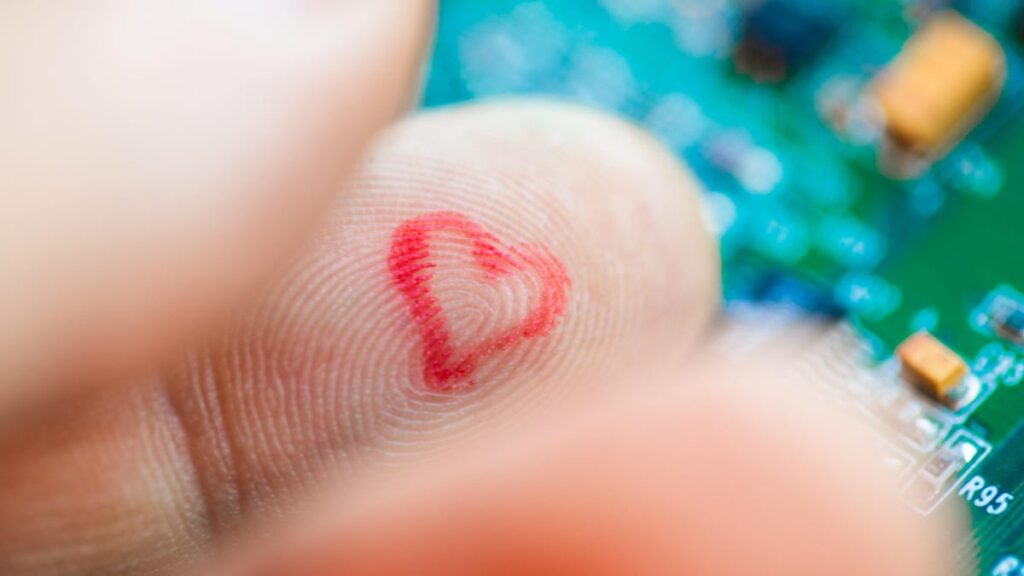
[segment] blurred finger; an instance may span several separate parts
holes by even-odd
[[[856,423],[808,391],[764,379],[764,374],[779,373],[778,366],[726,377],[721,365],[693,375],[687,392],[621,400],[600,410],[522,432],[504,442],[482,445],[415,477],[347,493],[341,506],[321,515],[318,527],[282,544],[280,538],[228,574],[388,575],[411,574],[456,576],[481,574],[638,575],[858,575],[951,574],[948,539],[962,528],[954,516],[919,517],[899,499],[896,478],[882,468],[880,453],[874,452]]]
[[[49,387],[105,379],[153,359],[227,309],[292,248],[333,193],[372,134],[408,104],[432,11],[428,1],[252,2],[71,2],[43,3],[4,3],[0,8],[0,74],[7,86],[0,98],[0,172],[5,192],[0,198],[0,292],[0,409],[54,391]]]

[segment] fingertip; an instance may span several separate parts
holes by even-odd
[[[458,209],[465,208],[513,229],[519,222],[541,228],[534,234],[553,241],[552,248],[581,260],[570,265],[569,273],[578,276],[614,258],[616,269],[603,271],[595,296],[634,298],[628,301],[600,300],[593,302],[610,310],[629,309],[648,332],[647,342],[666,342],[672,345],[663,356],[675,356],[694,342],[693,338],[704,331],[720,306],[720,261],[717,242],[705,224],[701,202],[702,187],[680,160],[647,132],[629,120],[576,104],[546,99],[496,100],[483,104],[461,105],[421,114],[387,136],[362,176],[375,185],[390,169],[404,177],[425,166],[435,174],[424,185],[433,190],[448,189],[438,197]],[[470,202],[462,198],[476,188],[491,196],[488,202]],[[496,195],[488,184],[496,184],[505,190]],[[629,283],[643,282],[642,289]]]

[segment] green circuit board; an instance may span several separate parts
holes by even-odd
[[[960,559],[979,574],[1024,576],[1024,265],[1024,33],[1024,5],[1014,0],[442,0],[438,41],[423,106],[431,107],[501,95],[538,94],[577,101],[628,117],[656,134],[689,165],[705,185],[705,210],[722,248],[725,301],[782,303],[815,314],[848,319],[868,344],[881,384],[859,402],[904,439],[892,448],[896,471],[903,476],[907,499],[923,514],[958,500],[973,513],[974,539],[964,544]],[[940,149],[894,154],[886,139],[910,147],[864,111],[864,97],[915,36],[937,18],[952,13],[973,24],[999,47],[1004,73],[991,101]],[[953,400],[923,397],[908,381],[894,354],[902,342],[922,329],[946,346],[969,368]],[[938,93],[955,92],[955,78]]]
[[[1015,338],[1000,336],[989,317],[995,301],[1019,302],[1024,300],[1016,287],[1024,287],[1024,273],[1020,250],[1024,245],[1024,229],[1018,220],[1024,212],[1024,125],[1018,120],[986,142],[990,155],[999,162],[1003,183],[1002,191],[990,197],[961,196],[950,198],[948,206],[938,213],[921,239],[896,249],[875,273],[899,291],[899,303],[889,313],[870,318],[856,317],[857,325],[874,341],[878,357],[883,357],[911,332],[924,329],[934,334],[970,363],[972,372],[987,389],[957,427],[969,430],[991,445],[991,452],[973,472],[960,479],[960,492],[972,481],[1009,502],[1004,510],[979,494],[966,500],[972,513],[977,545],[973,551],[980,565],[992,574],[1019,574],[1024,563],[1019,559],[1024,551],[1024,510],[1014,505],[1017,499],[1024,505],[1024,354]]]

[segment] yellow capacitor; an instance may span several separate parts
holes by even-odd
[[[962,380],[967,372],[967,365],[958,355],[926,331],[919,331],[907,339],[897,348],[897,354],[905,370],[925,392],[937,400],[945,402],[948,398],[950,393]]]
[[[872,83],[869,90],[881,107],[889,135],[901,146],[921,155],[929,155],[970,129],[998,96],[1005,79],[1005,56],[999,43],[986,32],[955,12],[946,12],[932,18],[905,45],[900,54]]]

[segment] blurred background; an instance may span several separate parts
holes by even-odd
[[[721,240],[727,301],[780,301],[828,316],[850,311],[872,323],[900,310],[902,300],[915,297],[900,288],[901,248],[920,235],[951,204],[995,195],[1006,186],[1006,167],[992,157],[1003,154],[1011,165],[1024,151],[1013,137],[1008,151],[985,148],[1014,119],[1022,99],[1019,75],[1020,3],[1008,0],[601,0],[447,0],[441,3],[439,38],[425,98],[426,107],[511,93],[553,95],[610,110],[642,123],[682,157],[706,185],[706,218]],[[952,150],[913,178],[895,178],[883,163],[899,163],[883,150],[884,120],[873,117],[862,94],[923,21],[954,9],[1002,40],[1008,73],[999,104]]]

